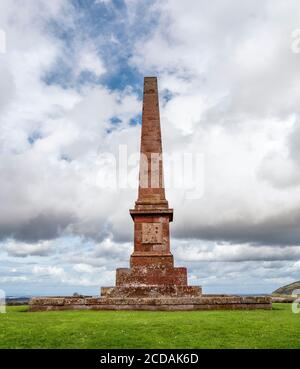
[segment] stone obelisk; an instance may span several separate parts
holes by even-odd
[[[130,259],[130,268],[116,269],[116,287],[102,287],[100,297],[39,297],[30,299],[29,311],[37,311],[78,309],[109,310],[162,310],[166,311],[181,310],[239,309],[271,309],[272,305],[270,297],[211,295],[202,295],[201,287],[187,285],[187,269],[174,267],[174,261],[170,249],[170,237],[169,226],[173,219],[173,211],[166,200],[163,176],[162,144],[157,81],[156,77],[146,77],[144,81],[144,91],[142,125],[140,171],[138,197],[134,209],[129,211],[134,222],[134,249]]]
[[[117,269],[116,280],[116,288],[110,290],[110,295],[142,296],[189,295],[201,296],[201,287],[187,287],[187,269],[174,267],[174,261],[170,249],[170,236],[169,225],[173,220],[173,209],[170,209],[165,194],[163,170],[162,144],[157,77],[145,77],[144,82],[144,87],[141,142],[140,170],[138,196],[134,209],[129,211],[134,222],[134,251],[130,259],[130,268]],[[107,289],[101,292],[107,294]]]

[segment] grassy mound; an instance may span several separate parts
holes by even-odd
[[[0,348],[300,348],[300,314],[292,314],[291,304],[274,304],[273,311],[231,311],[173,312],[81,311],[27,313],[27,307],[8,307],[8,314],[0,314]]]

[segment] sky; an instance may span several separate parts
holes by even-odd
[[[139,151],[143,82],[144,76],[157,76],[159,85],[164,153],[189,153],[202,156],[203,189],[198,197],[187,196],[187,188],[171,186],[167,190],[167,197],[174,212],[174,221],[171,226],[171,246],[176,265],[188,267],[189,284],[202,286],[205,293],[269,293],[281,286],[300,279],[300,104],[300,5],[298,0],[221,0],[164,0],[24,0],[0,0],[0,287],[9,295],[57,295],[78,293],[97,295],[101,286],[114,286],[116,267],[127,267],[133,247],[133,224],[128,212],[137,198],[137,166],[131,161],[129,186],[114,182],[114,165],[109,154],[117,158],[122,146],[132,156]]]

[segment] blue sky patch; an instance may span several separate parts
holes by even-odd
[[[30,136],[27,139],[27,140],[32,147],[35,143],[35,142],[43,138],[40,132],[39,131],[36,131],[32,132]]]
[[[142,98],[142,84],[143,76],[133,64],[131,60],[137,40],[147,39],[155,29],[159,17],[155,11],[147,12],[146,10],[153,5],[151,1],[146,0],[139,6],[133,19],[129,17],[127,5],[123,0],[113,0],[107,3],[93,0],[71,0],[74,21],[69,24],[62,23],[57,20],[51,20],[47,26],[50,34],[62,42],[63,54],[43,77],[44,82],[51,86],[57,84],[65,88],[70,87],[80,89],[80,87],[88,84],[93,85],[101,84],[113,91],[118,90],[123,90],[129,86]],[[85,71],[77,75],[75,69],[78,62],[79,54],[86,47],[92,47],[106,68],[106,73],[98,78],[90,71]]]

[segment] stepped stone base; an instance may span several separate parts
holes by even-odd
[[[101,297],[118,298],[158,298],[162,297],[166,298],[171,297],[200,297],[202,294],[202,288],[197,286],[186,286],[167,285],[163,286],[128,286],[106,287],[101,287]]]
[[[271,297],[247,297],[223,295],[203,295],[199,297],[160,297],[152,298],[146,297],[137,298],[125,297],[127,298],[101,297],[96,298],[90,297],[64,297],[34,298],[30,300],[29,307],[29,312],[64,310],[131,310],[166,311],[185,311],[208,310],[235,310],[264,309],[269,310],[272,308]]]
[[[186,268],[172,267],[162,267],[155,265],[156,260],[151,266],[143,266],[128,268],[121,268],[117,269],[116,274],[116,286],[129,286],[146,285],[153,286],[158,285],[165,286],[163,285],[187,286],[187,272]]]

